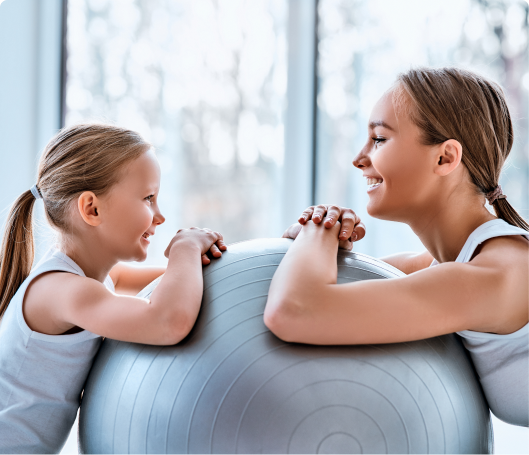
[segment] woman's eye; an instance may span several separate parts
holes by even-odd
[[[150,195],[146,197],[145,200],[149,201],[150,203],[154,202],[152,200],[154,197],[154,195]]]
[[[375,146],[379,145],[387,140],[385,138],[377,137],[373,137],[372,140],[374,141],[375,145]]]

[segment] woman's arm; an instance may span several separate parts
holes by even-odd
[[[330,229],[308,222],[285,256],[273,278],[264,315],[265,323],[276,335],[286,341],[316,344],[352,344],[385,343],[416,340],[466,329],[499,333],[514,322],[513,313],[518,311],[516,320],[523,321],[519,295],[512,292],[512,279],[498,268],[497,254],[491,251],[488,255],[483,252],[468,264],[448,263],[414,273],[406,277],[384,280],[371,280],[336,285],[337,270],[338,226]],[[518,300],[515,306],[511,300]]]
[[[115,266],[114,266],[109,274],[114,284],[115,289],[117,294],[132,295],[136,295],[146,286],[160,276],[165,273],[167,267],[163,266],[139,267],[133,266],[123,263],[119,263]]]

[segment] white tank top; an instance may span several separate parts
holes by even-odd
[[[23,315],[22,306],[26,290],[31,281],[40,274],[51,271],[62,271],[85,276],[80,267],[66,255],[55,249],[51,249],[32,271],[28,278],[24,281],[12,299],[0,323],[0,453],[58,453],[62,449],[74,422],[80,401],[81,392],[95,356],[100,346],[101,337],[87,331],[66,335],[48,335],[32,331],[26,323]],[[108,276],[104,283],[110,290],[114,291],[112,280]]]
[[[509,334],[503,335],[466,330],[457,333],[462,337],[463,344],[469,352],[490,408],[497,417],[508,423],[525,427],[529,426],[529,324],[527,324],[517,331]],[[529,241],[529,232],[511,225],[499,218],[485,223],[472,232],[464,245],[455,262],[469,262],[476,248],[482,243],[488,239],[501,236],[518,235],[525,236]],[[431,266],[439,263],[435,259]]]

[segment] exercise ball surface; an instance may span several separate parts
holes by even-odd
[[[261,239],[230,245],[222,257],[204,268],[204,295],[200,315],[191,333],[179,345],[162,347],[104,340],[86,384],[80,412],[79,442],[82,453],[487,453],[492,451],[492,435],[488,407],[471,363],[457,336],[453,334],[419,341],[395,344],[351,346],[316,346],[286,343],[274,336],[263,323],[263,313],[272,276],[291,243],[288,239]],[[400,277],[402,273],[384,262],[359,254],[340,250],[338,257],[338,282]],[[140,294],[147,297],[157,285],[156,280]]]

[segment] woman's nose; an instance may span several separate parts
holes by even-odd
[[[359,169],[361,169],[369,166],[370,161],[369,160],[368,152],[367,147],[364,147],[355,157],[353,160],[352,164]]]

